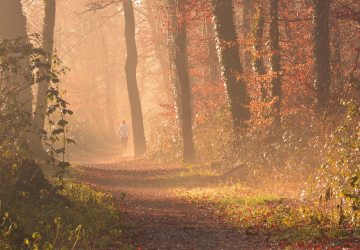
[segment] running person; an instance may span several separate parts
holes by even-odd
[[[122,152],[123,150],[125,154],[127,150],[127,145],[128,139],[130,132],[130,131],[129,127],[125,124],[125,120],[123,120],[121,125],[118,130],[120,136],[121,136]]]

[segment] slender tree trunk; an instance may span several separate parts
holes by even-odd
[[[207,76],[204,80],[212,85],[216,85],[218,78],[218,57],[216,47],[216,42],[214,37],[214,26],[212,22],[208,23],[204,23],[204,35],[208,40],[208,58],[205,70],[205,75]]]
[[[244,69],[245,75],[250,74],[251,70],[251,52],[249,46],[248,47],[249,40],[251,37],[251,26],[252,6],[252,0],[243,0],[243,35],[245,44],[244,61]]]
[[[281,113],[280,115],[281,107],[282,87],[280,74],[281,68],[281,56],[279,42],[279,33],[278,18],[279,0],[271,0],[270,3],[270,42],[271,58],[270,62],[272,71],[272,81],[271,79],[272,87],[272,98],[275,99],[274,104],[274,124],[277,128],[281,126]]]
[[[182,119],[182,130],[184,142],[184,149],[183,156],[186,162],[191,163],[195,163],[195,152],[193,140],[192,125],[191,99],[190,92],[190,84],[189,75],[187,67],[186,46],[186,21],[184,17],[180,21],[175,41],[176,49],[175,63],[180,84],[181,101]],[[179,13],[185,15],[185,0],[178,0],[178,7]]]
[[[127,57],[125,67],[126,78],[129,97],[130,106],[132,119],[132,126],[134,141],[134,157],[139,157],[145,153],[147,148],[145,139],[143,122],[142,111],[136,77],[137,57],[138,57],[137,52],[135,36],[135,25],[133,5],[132,0],[124,0],[123,3],[125,19],[125,32],[127,52]]]
[[[106,73],[105,80],[105,94],[106,102],[105,100],[106,114],[106,118],[108,127],[109,135],[110,140],[114,140],[114,138],[116,138],[114,123],[111,111],[113,107],[112,108],[111,101],[111,80],[109,68],[110,67],[109,62],[108,55],[108,51],[106,46],[105,37],[102,30],[100,35],[103,48],[105,63],[105,75]]]
[[[216,47],[216,42],[215,37],[213,38],[215,39],[210,39],[208,45],[209,60],[210,66],[210,83],[213,85],[217,84],[219,79],[219,74],[218,70],[219,60]],[[207,28],[208,32],[207,32],[209,36],[214,36],[215,36],[214,32],[214,26],[213,22],[212,22],[208,24]]]
[[[53,52],[53,39],[55,23],[56,7],[55,0],[44,0],[44,10],[43,27],[42,36],[43,42],[42,46],[44,51],[48,53],[48,57],[44,59],[44,63],[52,64],[51,59]],[[36,112],[34,116],[34,120],[36,125],[39,130],[44,131],[45,125],[45,118],[44,114],[45,114],[47,108],[47,104],[46,93],[49,87],[50,82],[46,80],[38,84],[36,99]],[[34,142],[37,152],[41,154],[43,150],[41,140],[35,140]]]
[[[231,0],[212,0],[213,12],[215,19],[215,29],[218,39],[219,56],[221,60],[222,70],[222,76],[224,80],[229,101],[230,109],[233,121],[233,127],[236,137],[240,134],[242,130],[248,127],[246,123],[250,118],[250,111],[248,106],[249,102],[249,98],[246,91],[246,85],[242,76],[243,72],[243,68],[240,60],[238,39],[235,28],[233,15],[234,13],[232,2]]]
[[[254,27],[255,27],[254,32],[255,41],[254,42],[254,66],[255,72],[259,80],[261,91],[261,100],[265,100],[267,96],[267,92],[264,85],[265,80],[263,78],[264,75],[266,75],[266,69],[264,63],[264,59],[262,54],[263,52],[263,38],[265,27],[265,21],[264,12],[262,8],[260,7],[258,11],[257,16],[255,20]]]
[[[169,6],[172,7],[170,11],[169,17],[170,23],[170,29],[168,32],[168,39],[169,57],[170,79],[172,84],[173,94],[174,105],[176,117],[177,124],[180,129],[182,126],[182,118],[180,92],[180,85],[176,70],[175,61],[176,52],[175,39],[177,26],[176,21],[176,15],[174,10],[176,9],[175,0],[169,0]]]
[[[314,8],[314,49],[315,63],[314,67],[315,89],[315,94],[318,101],[320,105],[323,109],[326,109],[329,101],[329,91],[331,82],[330,69],[330,59],[331,55],[330,48],[329,21],[330,3],[332,2],[329,0],[313,0]]]
[[[207,83],[209,80],[210,79],[209,74],[209,64],[208,64],[205,62],[204,62],[202,70],[203,76],[202,82],[205,83]],[[206,39],[208,31],[207,30],[207,26],[206,21],[202,26],[202,36],[203,40],[204,38]],[[206,61],[208,61],[207,59]]]

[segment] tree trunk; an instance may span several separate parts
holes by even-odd
[[[255,39],[254,44],[254,67],[256,75],[257,75],[261,90],[261,98],[264,102],[267,96],[267,92],[264,85],[265,80],[264,80],[262,76],[266,75],[266,69],[264,63],[264,59],[262,54],[263,52],[263,38],[265,27],[265,21],[264,12],[262,8],[260,7],[258,11],[256,19],[256,23],[254,25],[255,29],[254,30],[254,35]]]
[[[341,99],[343,99],[342,95],[344,94],[343,89],[344,89],[345,81],[342,70],[343,68],[342,47],[343,46],[341,34],[341,27],[336,19],[332,20],[332,26],[334,30],[332,37],[333,37],[333,43],[334,53],[332,57],[332,68],[334,72],[334,77],[333,84],[335,84],[337,89],[337,106],[340,107],[341,103]],[[345,96],[344,100],[347,97]]]
[[[44,0],[44,10],[43,27],[42,36],[43,40],[42,43],[43,50],[48,53],[48,57],[43,61],[52,64],[51,59],[53,51],[53,39],[55,23],[56,7],[55,0]],[[39,130],[43,131],[45,127],[45,113],[47,108],[47,104],[46,93],[49,88],[50,82],[48,81],[44,81],[38,84],[38,90],[36,98],[36,112],[34,116],[34,120],[36,125]],[[41,139],[34,141],[34,146],[37,153],[34,154],[43,154],[43,150],[42,146]]]
[[[134,141],[134,157],[139,157],[145,153],[147,148],[145,139],[143,121],[142,112],[139,94],[136,77],[137,57],[138,57],[137,52],[135,37],[135,25],[133,5],[132,0],[124,0],[123,2],[125,21],[125,33],[127,52],[127,57],[125,67],[126,78],[129,98],[131,112],[132,122],[132,126]]]
[[[244,71],[245,75],[247,75],[251,73],[251,53],[250,49],[248,45],[249,41],[250,38],[251,40],[251,26],[252,6],[252,0],[244,0],[243,3],[243,34],[245,46],[244,59]]]
[[[204,31],[203,35],[207,37],[205,38],[208,39],[208,45],[207,43],[208,49],[208,58],[207,63],[205,66],[204,74],[205,76],[204,81],[211,84],[211,85],[215,85],[217,83],[218,77],[218,57],[216,47],[216,43],[214,35],[214,26],[212,22],[210,22],[204,24]]]
[[[190,94],[190,84],[189,75],[187,67],[186,46],[186,21],[184,16],[179,23],[175,40],[176,50],[175,63],[180,84],[181,103],[182,117],[182,130],[184,142],[184,149],[183,156],[186,162],[191,163],[195,163],[195,152],[193,140],[192,127],[191,97]],[[178,9],[180,14],[186,15],[185,12],[185,0],[178,0]]]
[[[246,85],[242,77],[243,69],[240,59],[239,52],[239,46],[236,33],[233,16],[234,12],[232,2],[231,0],[212,0],[213,12],[215,19],[215,29],[218,40],[219,56],[221,60],[222,70],[222,76],[224,80],[229,101],[230,109],[233,121],[233,128],[236,136],[240,135],[243,129],[245,129],[249,126],[245,123],[250,119],[250,111],[248,106],[249,102],[249,98],[246,91]]]
[[[108,55],[108,51],[106,46],[105,37],[101,28],[100,31],[101,41],[102,43],[105,62],[105,75],[106,73],[105,80],[105,94],[106,102],[105,100],[106,113],[106,117],[108,128],[109,133],[108,136],[111,142],[116,138],[114,123],[111,110],[112,110],[111,99],[111,80],[109,68],[110,67],[109,62]]]
[[[320,105],[323,109],[326,109],[329,101],[329,90],[331,82],[330,69],[330,58],[331,54],[330,49],[329,22],[330,0],[313,0],[314,8],[314,50],[315,62],[314,66],[315,90],[315,94],[318,101]]]
[[[27,42],[26,18],[22,10],[22,5],[21,0],[0,0],[0,35],[1,39],[16,39],[20,37],[26,42]],[[32,91],[30,86],[20,91],[16,97],[16,100],[21,103],[23,103],[22,111],[28,113],[29,117],[29,121],[33,126],[35,121],[33,117],[32,108],[33,96]],[[28,145],[30,150],[36,157],[43,158],[47,156],[41,145],[40,139],[37,135],[37,130],[34,126],[25,128],[29,130],[33,131],[25,134],[28,140]],[[29,66],[29,58],[25,57],[21,63],[24,70]],[[22,72],[18,72],[18,78],[13,81],[23,82],[22,76]]]
[[[27,37],[26,24],[26,18],[22,11],[22,7],[21,0],[0,0],[0,24],[1,38],[2,40],[7,39],[15,39],[19,37],[19,36],[23,37]]]
[[[168,32],[168,40],[169,56],[170,78],[172,84],[173,94],[174,105],[177,125],[180,129],[182,126],[182,120],[181,103],[180,86],[179,79],[176,72],[175,59],[176,52],[175,39],[177,26],[176,23],[176,15],[174,12],[175,8],[176,10],[175,0],[169,0],[169,6],[172,7],[170,11],[169,17],[170,23],[170,29]],[[173,13],[170,12],[173,11]]]
[[[281,56],[279,42],[279,33],[278,18],[279,0],[271,0],[270,3],[270,42],[271,58],[270,62],[272,71],[272,77],[271,81],[272,85],[272,98],[275,100],[273,105],[274,109],[274,123],[275,127],[281,127],[281,113],[280,115],[281,107],[281,103],[282,89],[280,73],[281,69]]]
[[[26,18],[23,13],[21,0],[0,0],[0,36],[2,40],[9,39],[16,39],[20,37],[27,41]],[[19,94],[16,99],[24,104],[23,110],[27,112],[32,113],[32,102],[33,98],[30,86],[19,92]],[[28,57],[23,62],[25,68],[29,64]]]

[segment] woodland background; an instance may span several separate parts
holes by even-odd
[[[12,192],[18,193],[12,202],[19,202],[24,196],[36,204],[56,193],[49,203],[64,202],[63,196],[81,203],[86,195],[79,200],[65,180],[63,175],[68,174],[72,157],[92,155],[100,149],[110,149],[119,145],[118,128],[122,120],[126,120],[132,131],[134,157],[158,164],[182,163],[188,174],[204,174],[249,185],[252,189],[272,187],[276,189],[282,184],[302,186],[302,205],[316,210],[301,210],[297,223],[326,225],[329,235],[356,234],[359,227],[360,182],[359,157],[359,108],[360,2],[352,0],[217,0],[201,1],[181,0],[103,1],[47,0],[0,0],[1,74],[0,113],[0,148],[2,168],[3,201]],[[4,218],[1,244],[10,245],[20,239],[5,236],[15,227],[8,213]],[[50,183],[38,165],[42,163],[51,167],[51,171],[57,178]],[[113,206],[104,225],[119,215]],[[37,234],[26,245],[34,247],[42,240]],[[80,238],[81,227],[73,231],[75,246]],[[56,221],[51,238],[59,233],[59,220]],[[317,208],[324,202],[330,206],[324,210]],[[17,206],[5,202],[6,209]],[[99,192],[100,208],[104,196]],[[37,182],[31,183],[38,173]],[[85,192],[82,185],[78,191]]]

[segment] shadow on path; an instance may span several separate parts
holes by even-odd
[[[267,249],[253,237],[245,236],[233,227],[225,223],[205,206],[194,206],[178,199],[170,189],[180,187],[186,188],[205,187],[216,184],[218,178],[212,177],[201,177],[197,176],[179,177],[175,175],[180,171],[180,167],[163,166],[155,167],[150,162],[148,168],[145,161],[136,168],[130,164],[112,161],[107,164],[84,164],[82,168],[84,180],[111,191],[115,197],[121,197],[122,193],[126,193],[125,206],[129,219],[136,224],[136,233],[129,237],[129,241],[138,249],[162,249],[166,250],[173,249],[202,249],[206,250],[227,249]]]

